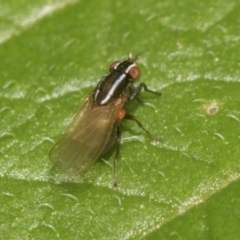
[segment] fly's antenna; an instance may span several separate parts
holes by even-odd
[[[128,54],[128,61],[133,61],[132,53],[130,51]]]
[[[135,62],[136,62],[140,59],[141,59],[140,55],[138,53],[133,60]]]
[[[142,51],[137,54],[135,58],[136,60],[135,61],[139,60],[140,59],[142,58],[140,56],[144,54],[142,53],[148,52],[146,50],[144,51]]]
[[[141,58],[138,53],[136,56],[137,57],[133,57],[132,53],[130,53],[132,52],[128,53],[128,61],[132,62],[136,62]]]

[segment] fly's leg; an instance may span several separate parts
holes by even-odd
[[[134,99],[135,99],[138,103],[143,104],[145,103],[140,99],[139,99],[137,95]]]
[[[137,95],[142,91],[140,90],[144,89],[144,91],[149,92],[153,94],[161,96],[160,95],[162,94],[159,92],[153,91],[149,89],[148,88],[145,83],[144,84],[143,82],[139,84],[136,89],[130,96],[130,100],[135,99],[133,98],[137,98]]]
[[[117,167],[118,163],[120,148],[121,137],[121,133],[119,125],[117,125],[117,129],[116,144],[116,150],[114,158],[114,188],[116,188],[117,187],[118,173]]]
[[[148,88],[145,83],[143,83],[143,82],[139,84],[135,90],[130,96],[129,99],[131,100],[135,99],[140,102],[142,101],[138,99],[138,94],[142,91],[140,90],[144,89],[144,91],[149,92],[156,95],[160,96],[163,95],[159,92],[153,91],[149,89]],[[134,121],[138,126],[142,129],[153,139],[159,141],[161,141],[161,138],[157,138],[152,135],[136,118],[136,117],[129,114],[126,114],[124,118],[127,119]]]
[[[126,113],[125,117],[123,118],[126,119],[131,120],[135,122],[141,129],[145,131],[145,133],[149,136],[154,140],[161,141],[161,138],[157,138],[152,135],[142,124],[141,122],[137,120],[135,116],[131,115]]]

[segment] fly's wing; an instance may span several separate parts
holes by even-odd
[[[68,172],[80,172],[84,171],[89,168],[94,161],[99,157],[105,148],[111,136],[112,131],[116,120],[118,111],[122,108],[121,104],[117,106],[113,105],[103,106],[93,106],[91,96],[90,99],[85,105],[82,110],[77,113],[64,133],[56,145],[52,149],[49,154],[52,162]]]

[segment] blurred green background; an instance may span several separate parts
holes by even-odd
[[[239,57],[240,41],[240,4],[235,0],[196,1],[192,0],[178,1],[119,1],[37,0],[6,1],[0,0],[0,150],[0,201],[1,205],[0,230],[2,239],[232,239],[239,239],[240,233],[240,166],[239,162],[240,124],[240,61]],[[140,98],[145,102],[143,106],[134,101],[128,106],[127,111],[136,116],[151,133],[162,138],[162,142],[154,142],[132,122],[122,121],[122,140],[119,166],[119,189],[112,189],[114,148],[83,175],[69,176],[54,168],[48,157],[48,152],[61,135],[66,126],[81,104],[108,69],[113,61],[125,59],[128,52],[142,56],[138,64],[142,71],[141,81],[146,83],[150,89],[163,92],[161,98],[142,92]]]

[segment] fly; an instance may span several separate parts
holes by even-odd
[[[51,150],[49,154],[51,161],[56,165],[68,172],[84,172],[102,155],[108,151],[116,141],[116,150],[114,158],[114,187],[117,187],[117,165],[119,154],[121,136],[120,125],[122,119],[128,119],[133,121],[149,135],[153,137],[136,118],[125,111],[128,102],[134,99],[140,101],[137,97],[141,90],[157,95],[161,95],[161,93],[150,90],[142,81],[134,90],[132,86],[134,81],[140,78],[141,74],[141,70],[136,64],[139,57],[133,58],[130,53],[127,60],[123,61],[119,61],[112,63],[109,70],[109,74],[102,78],[102,79],[91,93],[77,113],[73,118],[64,133],[56,144]]]

